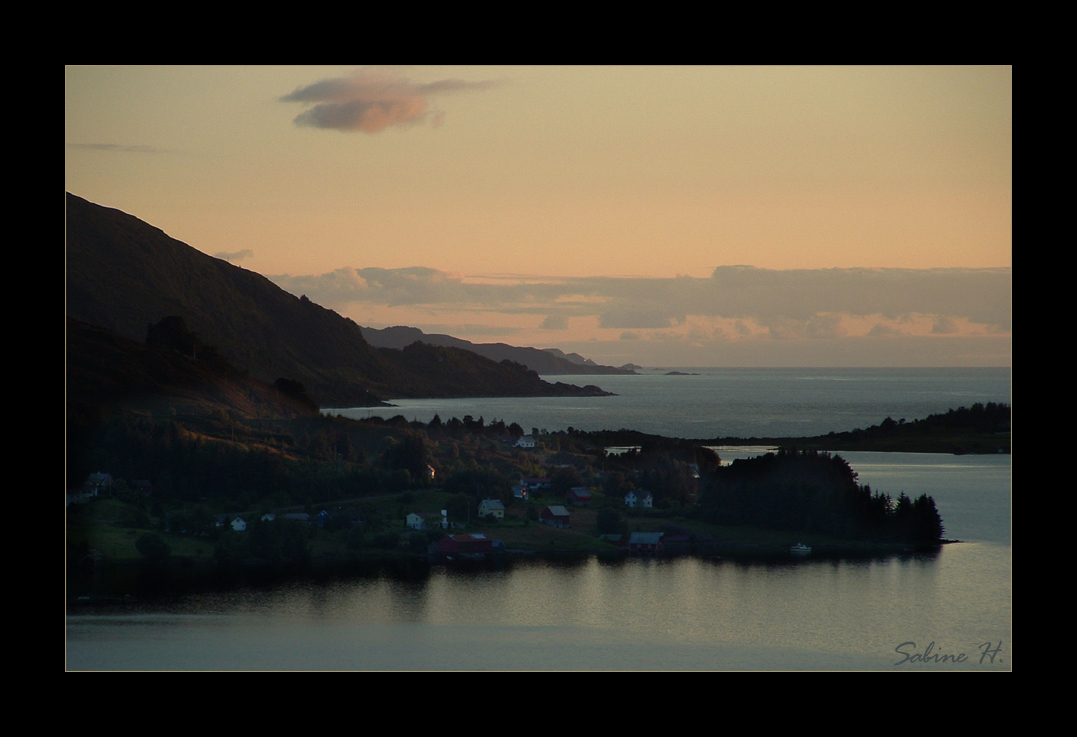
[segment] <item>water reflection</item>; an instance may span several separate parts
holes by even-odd
[[[856,561],[807,561],[786,565],[741,564],[685,558],[666,560],[643,559],[612,563],[592,558],[572,563],[523,562],[505,570],[465,573],[436,568],[425,582],[372,578],[193,596],[164,610],[68,618],[68,668],[253,669],[537,669],[888,668],[896,645],[909,640],[934,641],[968,649],[988,639],[1010,641],[1009,586],[996,583],[1009,580],[1009,547],[984,544],[947,547],[935,560],[918,556]]]

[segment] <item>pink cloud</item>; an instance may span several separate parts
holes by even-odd
[[[488,89],[497,83],[487,81],[473,82],[449,79],[423,84],[413,82],[409,79],[379,72],[364,71],[350,77],[327,79],[299,88],[280,99],[284,102],[297,102],[313,106],[298,115],[294,121],[297,125],[348,131],[360,131],[372,134],[391,126],[422,123],[430,113],[428,98],[432,95],[463,91]],[[444,120],[444,113],[439,111],[433,114],[434,127],[440,127]]]

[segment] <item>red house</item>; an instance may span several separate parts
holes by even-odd
[[[628,546],[631,551],[636,552],[641,552],[658,553],[663,552],[664,545],[662,539],[665,533],[659,532],[633,532],[630,537]]]
[[[566,528],[570,527],[570,515],[568,511],[564,506],[558,505],[545,507],[540,514],[540,521],[545,524],[559,528]]]
[[[592,496],[589,490],[585,487],[572,487],[567,496],[568,502],[575,506],[591,507]]]
[[[455,555],[485,553],[492,552],[492,540],[481,534],[472,535],[447,535],[438,542],[437,552],[442,555]]]

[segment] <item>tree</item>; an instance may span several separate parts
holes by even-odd
[[[933,498],[923,494],[913,504],[913,516],[915,528],[915,538],[916,542],[931,543],[941,542],[944,534],[944,527]]]
[[[507,504],[512,500],[511,481],[494,470],[483,470],[464,470],[455,472],[446,479],[443,487],[445,491],[454,494],[465,494],[472,497],[476,500],[488,499],[498,499]]]
[[[583,479],[578,470],[573,466],[566,467],[557,469],[551,476],[551,487],[555,496],[562,497],[566,496],[571,489],[575,487],[583,486]]]
[[[383,464],[387,469],[396,470],[406,470],[410,475],[410,480],[424,481],[429,479],[429,472],[427,467],[429,462],[429,452],[422,433],[408,431],[398,442],[388,448],[383,456]]]
[[[626,526],[625,522],[619,510],[614,507],[606,507],[598,511],[596,518],[596,522],[599,534],[624,534]]]
[[[604,492],[608,497],[618,498],[622,497],[631,489],[631,485],[627,482],[624,474],[617,471],[610,472],[604,484]]]
[[[250,551],[253,556],[272,562],[278,562],[282,556],[283,548],[280,526],[276,521],[263,521],[257,519],[253,520],[248,532],[248,542]]]
[[[478,508],[475,502],[467,493],[457,493],[446,502],[446,509],[449,516],[453,521],[462,522],[469,519],[470,511]]]

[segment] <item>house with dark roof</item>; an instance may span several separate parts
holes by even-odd
[[[663,551],[663,532],[632,532],[628,542],[628,547],[632,552],[649,553],[658,553]]]

